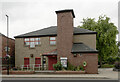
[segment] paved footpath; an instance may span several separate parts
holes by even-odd
[[[60,75],[56,74],[58,75],[54,74],[38,74],[24,75],[1,75],[1,77],[5,79],[6,78],[29,78],[27,79],[32,78],[77,78],[81,79],[79,78],[84,79],[105,79],[118,80],[118,72],[114,71],[111,71],[114,69],[110,68],[100,68],[99,70],[99,74],[58,74]]]
[[[99,75],[105,76],[111,79],[117,79],[118,81],[118,77],[120,80],[120,73],[116,72],[118,71],[113,71],[113,68],[100,68],[99,71]]]

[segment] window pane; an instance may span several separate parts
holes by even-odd
[[[50,41],[50,45],[55,45],[56,43],[56,41]]]
[[[26,38],[23,40],[28,41],[29,41],[29,38]]]
[[[42,42],[38,42],[39,46],[41,43]]]
[[[25,42],[25,45],[29,45],[29,42]]]
[[[39,39],[40,38],[35,38],[35,41],[38,41]]]
[[[56,40],[56,38],[54,37],[50,37],[50,40]]]
[[[42,43],[40,42],[35,42],[35,45],[40,45]]]
[[[38,45],[38,42],[35,42],[35,45]]]
[[[34,42],[30,42],[30,47],[32,47],[30,48],[35,47],[35,43]]]
[[[40,38],[37,39],[40,41]]]
[[[30,38],[30,41],[34,41],[34,38]]]

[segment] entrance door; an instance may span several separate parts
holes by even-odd
[[[24,58],[24,67],[28,67],[27,66],[29,67],[29,58]]]
[[[39,67],[41,64],[41,59],[42,58],[38,57],[36,58],[35,59],[35,67]]]
[[[54,70],[53,65],[54,64],[58,63],[57,62],[57,57],[55,56],[48,56],[48,69],[50,70]]]

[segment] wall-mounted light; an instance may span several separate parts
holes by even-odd
[[[82,56],[81,52],[79,55]]]
[[[75,58],[76,56],[77,58],[77,54],[73,54]]]
[[[30,57],[33,58],[33,54],[30,54]]]

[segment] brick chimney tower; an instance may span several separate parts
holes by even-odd
[[[69,61],[69,56],[72,55],[71,52],[73,41],[73,18],[75,18],[74,11],[71,9],[67,10],[62,10],[56,11],[57,17],[57,51],[58,55],[57,53],[58,61],[60,60],[60,57],[67,57]]]

